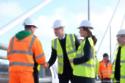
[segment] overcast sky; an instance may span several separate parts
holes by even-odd
[[[53,31],[52,28],[52,24],[55,19],[61,19],[64,21],[65,25],[65,32],[68,33],[74,33],[77,35],[79,34],[79,30],[77,28],[79,25],[81,20],[83,19],[87,19],[87,0],[51,0],[51,2],[42,9],[36,13],[32,15],[32,17],[38,25],[39,27],[36,32],[35,34],[39,37],[43,45],[44,50],[48,60],[49,57],[51,52],[51,41],[54,37]],[[120,28],[124,28],[124,22],[122,27],[120,27],[121,25],[121,23],[125,13],[125,4],[124,6],[125,0],[90,0],[90,20],[94,27],[93,34],[97,37],[98,41],[96,46],[97,52],[98,53],[97,56],[100,61],[102,57],[102,54],[106,52],[109,54],[109,31],[104,39],[104,40],[100,49],[98,50],[99,45],[106,29],[113,12],[118,1],[120,1],[118,8],[111,24],[112,32],[112,57],[113,55],[114,50],[116,47],[116,35],[118,31]],[[32,8],[40,3],[42,3],[47,0],[0,0],[0,25],[1,29],[4,28],[3,26],[6,25],[19,16],[26,13],[28,11],[32,9]],[[0,35],[0,43],[4,43],[4,44],[8,45],[10,38],[15,35],[18,31],[23,30],[23,26],[21,25],[24,23],[20,23],[12,29],[2,35]],[[1,32],[3,30],[0,30],[0,31]]]

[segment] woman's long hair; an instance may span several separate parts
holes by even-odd
[[[95,35],[93,35],[91,31],[87,28],[84,27],[83,29],[86,31],[87,31],[89,37],[93,37],[92,38],[94,42],[94,46],[95,45],[97,41],[97,37],[96,39]]]

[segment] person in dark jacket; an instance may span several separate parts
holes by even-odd
[[[111,77],[113,77],[113,83],[125,83],[125,29],[120,29],[118,33],[117,34],[117,38],[118,46],[116,52],[115,59],[114,57],[113,70],[113,74],[115,74]]]
[[[59,83],[69,83],[70,80],[71,82],[72,83],[73,79],[73,64],[74,63],[70,62],[76,55],[76,51],[79,45],[79,42],[74,34],[65,34],[64,31],[64,26],[61,21],[62,20],[57,20],[54,22],[53,29],[54,27],[54,32],[57,37],[57,39],[56,37],[53,41],[52,39],[52,51],[51,56],[48,62],[50,68],[53,64],[54,64],[58,56],[58,73]]]
[[[83,39],[79,46],[77,52],[76,58],[73,60],[74,66],[73,72],[74,78],[74,79],[73,83],[95,83],[95,52],[94,45],[95,45],[97,40],[90,30],[94,28],[92,27],[90,22],[86,20],[83,20],[80,25],[79,30],[80,28],[80,36],[85,38],[84,39],[84,41]]]

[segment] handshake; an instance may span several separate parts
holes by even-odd
[[[49,64],[47,62],[41,65],[44,67],[45,68],[49,68]]]

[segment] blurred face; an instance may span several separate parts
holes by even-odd
[[[108,56],[104,57],[103,58],[104,61],[108,61]]]
[[[87,32],[88,31],[84,30],[84,28],[80,28],[80,31],[79,32],[81,37],[86,37],[87,36]]]
[[[120,35],[122,36],[118,36],[117,39],[118,43],[122,45],[125,45],[125,35]]]
[[[54,32],[56,36],[60,38],[64,36],[64,31],[63,27],[59,27],[59,28],[54,29]]]
[[[31,32],[34,33],[36,29],[36,27],[35,26],[31,26]]]

